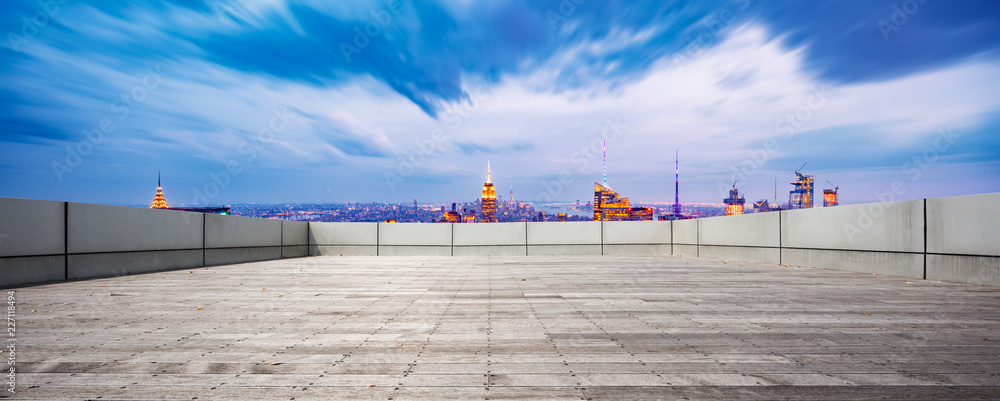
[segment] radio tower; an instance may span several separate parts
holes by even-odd
[[[673,214],[679,216],[681,213],[681,207],[679,203],[679,151],[675,149],[675,202],[673,206]]]
[[[606,165],[606,141],[604,141],[603,144],[603,169],[604,167],[603,176],[603,184],[605,188],[608,188],[607,184]]]

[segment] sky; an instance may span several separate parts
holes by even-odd
[[[605,146],[607,185],[638,203],[673,201],[675,154],[679,154],[681,202],[720,202],[734,183],[749,201],[766,198],[786,203],[796,169],[816,177],[817,193],[837,185],[843,204],[1000,192],[1000,2],[923,0],[763,1],[611,1],[577,0],[446,1],[204,0],[164,1],[5,0],[0,7],[0,125],[0,196],[109,204],[149,204],[161,173],[165,197],[171,205],[193,204],[353,202],[470,202],[479,196],[489,163],[498,195],[528,201],[592,200],[593,182],[603,182]]]

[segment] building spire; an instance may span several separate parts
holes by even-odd
[[[163,195],[162,190],[160,177],[160,173],[158,170],[158,185],[157,189],[156,194],[152,203],[151,204],[150,208],[159,209],[165,209],[169,208],[168,204],[167,204]]]
[[[606,164],[606,141],[603,141],[603,184],[607,189],[607,183]]]
[[[675,202],[673,206],[673,214],[677,215],[681,215],[681,208],[679,202],[679,150],[675,149]]]
[[[491,183],[491,179],[490,164],[490,160],[488,159],[487,178],[486,183]]]

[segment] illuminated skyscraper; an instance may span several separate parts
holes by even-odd
[[[158,185],[156,194],[151,204],[150,208],[161,209],[168,209],[169,207],[165,200],[162,190],[160,176],[158,172]]]
[[[621,198],[619,194],[610,189],[605,186],[595,182],[594,193],[594,215],[593,220],[598,221],[624,221],[628,220],[630,205],[628,198]]]
[[[628,198],[623,198],[616,192],[600,184],[595,182],[594,215],[594,221],[647,221],[652,220],[652,208],[632,207]]]
[[[800,172],[795,171],[796,179],[797,181],[790,183],[796,187],[790,192],[789,203],[789,209],[800,209],[811,208],[813,207],[814,185],[814,176],[801,174]]]
[[[606,142],[604,148],[604,185],[594,182],[594,221],[645,221],[652,220],[652,209],[639,207],[631,208],[628,198],[622,198],[619,194],[612,190],[607,186],[606,161]]]
[[[482,222],[497,222],[496,211],[496,196],[494,186],[491,180],[491,175],[489,162],[488,160],[487,179],[483,186],[482,193],[481,207],[482,211]]]
[[[839,205],[838,195],[838,191],[835,189],[826,189],[823,191],[824,195],[824,207],[830,207]]]
[[[740,215],[744,214],[745,199],[740,196],[739,192],[734,183],[733,188],[730,190],[728,198],[724,199],[724,202],[726,206],[725,211],[725,215]]]
[[[767,199],[763,199],[761,200],[753,203],[753,206],[755,210],[755,213],[769,212],[771,209]]]

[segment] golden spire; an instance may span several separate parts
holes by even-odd
[[[490,165],[490,161],[488,158],[488,163],[487,176],[486,183],[491,183]]]
[[[160,178],[159,171],[158,174],[158,185],[156,194],[151,204],[150,208],[159,209],[168,209],[169,207],[165,200],[164,196],[163,196]]]

